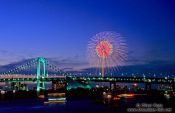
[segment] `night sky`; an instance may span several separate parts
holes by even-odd
[[[87,60],[86,58],[88,41],[97,33],[104,31],[114,31],[120,33],[126,40],[128,47],[128,59],[125,63],[125,65],[135,65],[155,63],[160,64],[175,64],[175,4],[174,0],[98,0],[0,0],[0,65],[4,65],[35,57],[42,56],[59,62],[63,66],[64,64],[69,66],[83,68],[88,66]]]

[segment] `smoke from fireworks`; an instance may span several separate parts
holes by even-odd
[[[104,70],[113,68],[112,69],[116,68],[121,65],[126,58],[126,44],[121,35],[115,32],[101,32],[93,36],[88,45],[88,51],[87,49],[88,55],[88,59],[91,65],[92,66],[97,68],[101,68],[101,74],[103,78],[105,74],[106,73],[108,73]]]

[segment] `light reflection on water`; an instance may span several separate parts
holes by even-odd
[[[99,113],[123,113],[124,109],[125,110],[126,106],[136,106],[134,105],[138,102],[144,102],[146,98],[142,97],[141,99],[139,98],[124,98],[114,107],[109,106],[101,104],[95,103],[94,100],[88,99],[90,98],[85,98],[82,100],[68,100],[65,104],[55,103],[44,104],[45,99],[23,99],[10,101],[0,101],[0,113],[41,113],[39,112],[46,113]],[[154,102],[155,100],[153,99],[151,100],[148,101],[150,102]]]
[[[96,111],[101,110],[98,112],[108,111],[106,107],[105,106],[100,104],[101,105],[97,105],[91,100],[86,99],[84,100],[75,100],[69,101],[65,104],[58,104],[54,103],[50,104],[43,104],[44,100],[32,99],[23,99],[23,100],[9,101],[0,102],[0,113],[41,113],[39,112],[46,113],[80,113],[96,113]]]

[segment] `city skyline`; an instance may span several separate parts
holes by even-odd
[[[78,69],[88,68],[89,66],[86,57],[87,45],[91,38],[97,33],[104,31],[114,31],[120,33],[126,40],[128,47],[128,59],[125,63],[125,65],[143,65],[162,64],[160,65],[175,64],[175,44],[174,46],[175,38],[174,39],[175,33],[174,29],[175,27],[174,1],[165,2],[158,0],[146,2],[146,0],[140,1],[138,0],[125,2],[123,1],[104,1],[87,1],[83,2],[80,0],[74,1],[39,1],[29,0],[24,2],[20,0],[14,2],[9,0],[11,2],[4,1],[0,1],[0,31],[1,29],[0,38],[0,64],[1,66],[15,62],[22,61],[26,59],[35,58],[41,56],[48,58],[56,62],[61,65],[67,66],[67,68],[75,67]]]

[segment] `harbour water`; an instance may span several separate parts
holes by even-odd
[[[154,104],[158,106],[157,108],[163,109],[167,108],[167,112],[172,112],[173,108],[173,104],[172,101],[164,99],[159,99],[155,97],[151,98],[150,97],[138,96],[140,97],[128,98],[124,98],[115,104],[111,105],[108,105],[97,102],[92,99],[87,97],[79,99],[70,99],[65,103],[59,103],[45,104],[44,101],[46,100],[42,99],[28,99],[8,100],[1,100],[0,103],[0,113],[120,113],[127,112],[127,109],[136,107],[136,105],[145,103],[145,106],[149,104]]]

